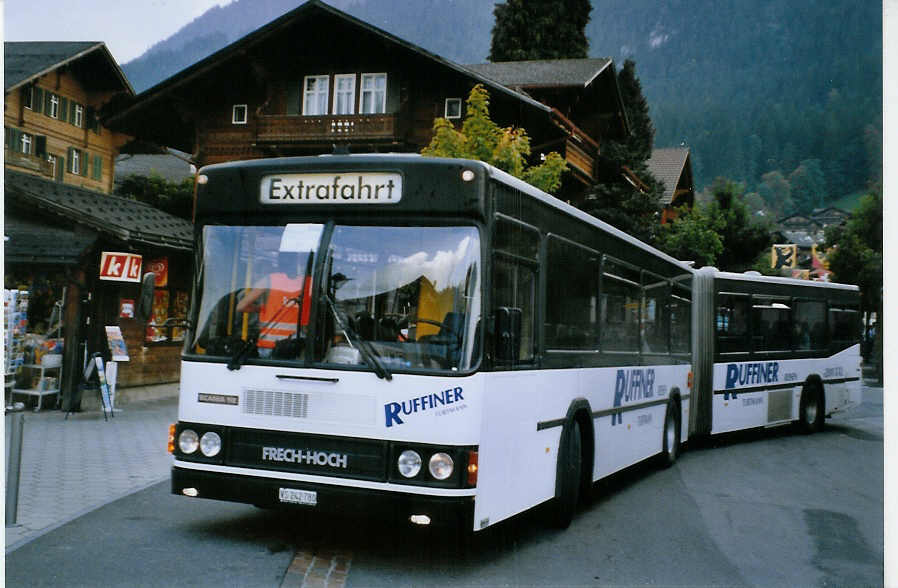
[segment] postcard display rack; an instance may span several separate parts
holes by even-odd
[[[36,410],[40,410],[44,396],[59,395],[62,375],[62,356],[57,354],[45,354],[35,363],[30,363],[34,357],[34,353],[27,353],[25,342],[27,323],[28,292],[23,290],[4,290],[5,383],[10,392],[10,403],[15,395],[37,396],[38,400]]]

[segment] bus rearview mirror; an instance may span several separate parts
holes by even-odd
[[[498,361],[517,361],[519,356],[522,322],[522,312],[521,308],[505,307],[498,307],[495,314],[495,356]]]

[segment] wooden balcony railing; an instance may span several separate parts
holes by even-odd
[[[298,143],[347,140],[392,141],[399,139],[398,116],[391,114],[378,114],[374,115],[338,115],[322,116],[278,115],[260,116],[250,123],[251,127],[255,122],[255,140],[259,143]]]
[[[5,148],[4,153],[4,161],[7,166],[25,169],[38,173],[51,178],[53,177],[53,169],[49,161],[44,157],[18,152]]]

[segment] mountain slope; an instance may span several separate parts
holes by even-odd
[[[699,189],[721,175],[745,183],[750,191],[758,188],[765,173],[779,169],[786,178],[809,159],[824,170],[824,185],[805,197],[807,206],[824,204],[830,199],[861,188],[881,176],[882,80],[882,4],[848,0],[666,0],[595,0],[587,32],[592,56],[613,57],[619,68],[625,58],[634,58],[656,129],[655,146],[688,145],[692,151],[696,182]],[[333,6],[457,63],[483,63],[489,50],[493,2],[480,0],[327,0]],[[237,0],[226,6],[212,9],[122,68],[138,92],[142,91],[303,3],[299,0]]]

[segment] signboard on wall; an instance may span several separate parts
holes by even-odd
[[[141,278],[142,262],[142,256],[138,254],[117,252],[102,252],[101,255],[99,279],[111,281],[132,282],[139,283]]]
[[[159,259],[148,260],[146,264],[146,271],[155,273],[155,286],[158,288],[164,288],[168,286],[168,258],[157,258]]]

